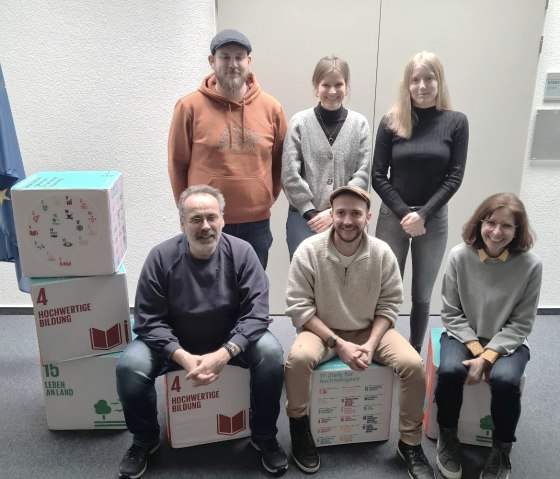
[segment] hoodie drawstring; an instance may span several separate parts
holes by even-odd
[[[241,120],[242,126],[242,143],[244,146],[245,142],[245,125],[244,120],[245,102],[245,98],[243,98],[242,103],[242,122]]]
[[[233,136],[231,121],[231,113],[232,115],[231,108],[231,103],[227,102],[228,106],[228,116],[227,114],[228,120],[227,118],[228,124],[229,133],[230,141],[230,146],[229,144],[230,150],[233,146],[233,140],[232,136]]]

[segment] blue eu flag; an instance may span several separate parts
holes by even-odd
[[[20,291],[30,292],[29,279],[21,276],[21,271],[15,229],[11,199],[11,187],[19,180],[25,177],[23,165],[16,134],[15,127],[9,103],[2,70],[0,64],[0,261],[15,262],[18,283]]]

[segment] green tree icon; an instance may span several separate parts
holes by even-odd
[[[486,430],[486,436],[489,436],[491,431],[495,428],[494,427],[493,421],[491,415],[483,416],[480,420],[480,428],[484,430]]]
[[[95,413],[103,416],[103,420],[105,420],[105,415],[111,413],[112,409],[111,408],[108,404],[106,400],[100,399],[94,405]]]

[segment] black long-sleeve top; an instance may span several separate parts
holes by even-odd
[[[217,350],[223,343],[230,340],[245,350],[251,342],[258,340],[266,331],[270,322],[269,316],[268,279],[252,247],[245,241],[222,233],[215,254],[208,261],[191,257],[185,236],[180,234],[154,247],[148,255],[140,275],[136,294],[134,331],[149,347],[170,357],[180,347],[193,354],[203,354]]]
[[[467,153],[469,130],[467,117],[462,113],[448,110],[438,110],[434,107],[425,109],[413,108],[413,115],[418,119],[414,125],[410,139],[399,138],[387,127],[386,116],[382,119],[377,133],[372,168],[372,186],[391,211],[401,219],[410,212],[410,207],[419,207],[418,213],[427,221],[430,217],[449,201],[461,185],[464,173]]]

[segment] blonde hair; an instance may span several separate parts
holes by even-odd
[[[451,104],[447,84],[445,79],[443,65],[435,54],[430,52],[422,51],[413,56],[408,62],[405,67],[399,89],[397,101],[388,112],[387,117],[387,126],[391,130],[399,137],[405,139],[409,139],[412,133],[413,125],[413,113],[409,87],[413,71],[416,66],[422,66],[432,71],[438,84],[438,89],[435,106],[437,110],[451,110]]]

